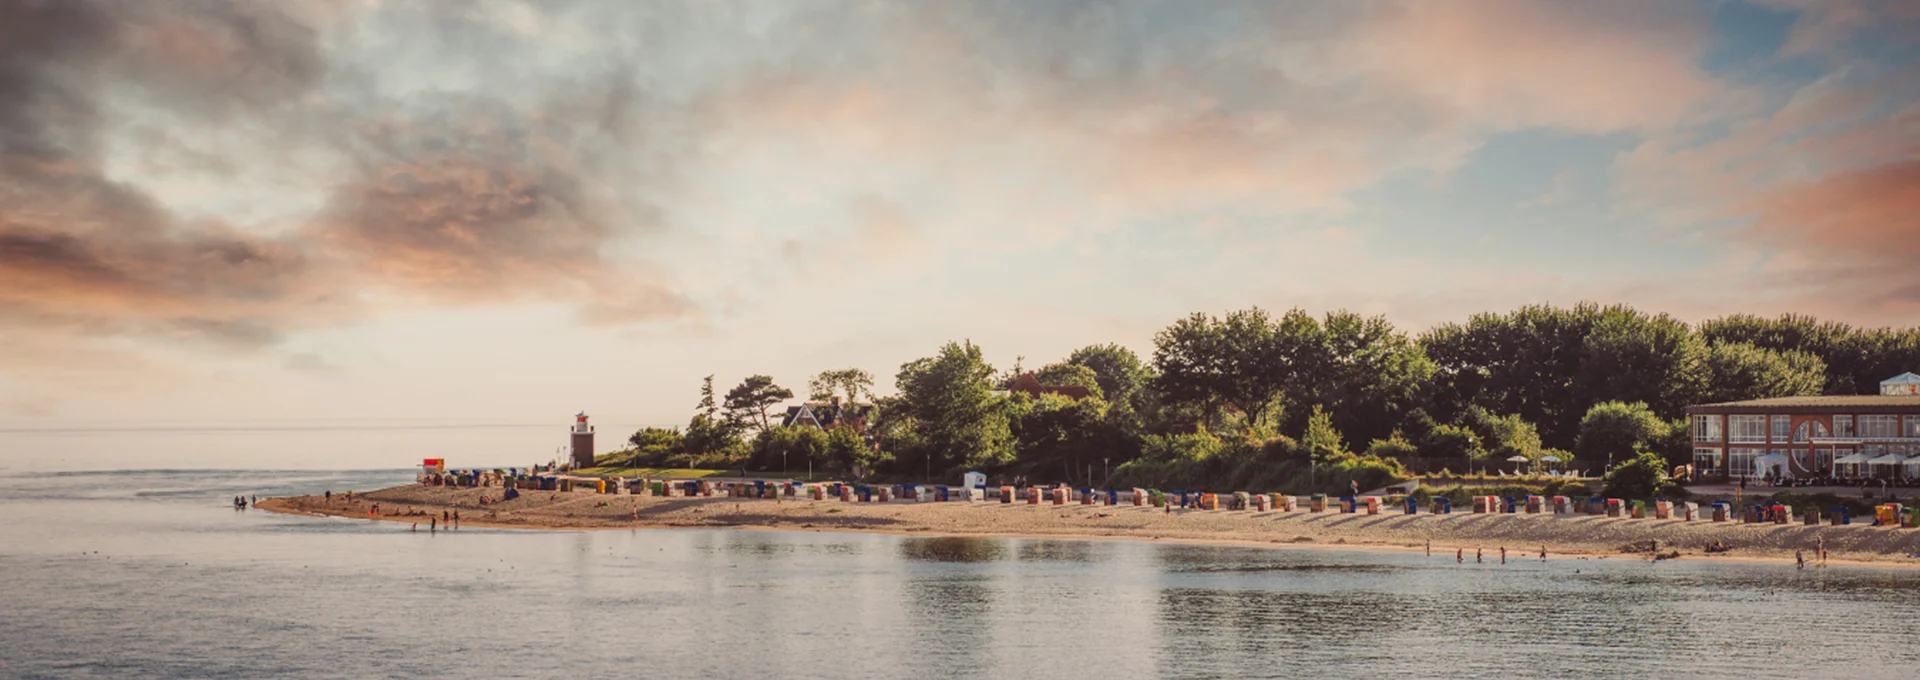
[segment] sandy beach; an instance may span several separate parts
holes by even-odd
[[[257,507],[278,512],[417,523],[421,531],[444,512],[459,511],[462,526],[565,530],[660,528],[716,528],[874,532],[913,535],[1126,539],[1271,547],[1424,550],[1429,540],[1435,553],[1484,550],[1492,561],[1505,546],[1511,559],[1537,559],[1543,546],[1551,558],[1644,558],[1650,540],[1688,560],[1792,562],[1797,549],[1812,559],[1817,540],[1823,539],[1832,564],[1920,567],[1920,530],[1851,525],[1817,526],[1521,514],[1367,514],[1186,510],[1123,506],[1002,504],[997,502],[892,503],[607,495],[584,491],[531,491],[514,500],[481,505],[482,496],[498,497],[502,489],[409,485],[345,496],[305,496],[263,499]],[[1734,548],[1728,553],[1706,553],[1703,548],[1716,539]],[[378,516],[368,514],[378,503]]]

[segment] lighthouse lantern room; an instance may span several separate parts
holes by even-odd
[[[570,431],[571,443],[571,461],[573,469],[581,469],[593,466],[594,450],[593,444],[594,430],[588,422],[588,416],[582,412],[577,414],[575,423]]]

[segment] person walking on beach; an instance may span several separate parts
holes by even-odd
[[[1825,566],[1827,561],[1827,551],[1824,546],[1824,536],[1816,535],[1816,557],[1820,566]]]
[[[1797,569],[1805,570],[1806,564],[1803,553],[1802,551],[1796,550],[1796,559]]]
[[[1540,558],[1543,563],[1547,560],[1547,550],[1545,545],[1541,545]]]
[[[1427,557],[1431,557],[1431,540],[1429,539],[1425,541],[1425,552]]]
[[[330,503],[332,495],[330,489],[325,491],[325,501]]]
[[[457,528],[459,524],[460,518],[458,511],[454,509],[452,517],[453,523],[454,528]]]
[[[437,532],[438,520],[439,519],[430,517],[430,532]]]
[[[1477,547],[1476,552],[1476,563],[1484,563],[1483,554],[1483,549]]]
[[[1507,559],[1507,552],[1504,546],[1500,546],[1500,563],[1505,566]]]

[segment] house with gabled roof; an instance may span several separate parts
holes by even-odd
[[[825,430],[841,425],[851,426],[858,432],[864,433],[874,413],[875,405],[844,402],[838,395],[825,402],[807,402],[794,406],[789,406],[781,421],[781,427],[812,427]]]

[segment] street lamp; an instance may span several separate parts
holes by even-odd
[[[1102,485],[1103,487],[1110,486],[1110,474],[1108,464],[1110,459],[1106,457],[1103,457],[1103,468]]]

